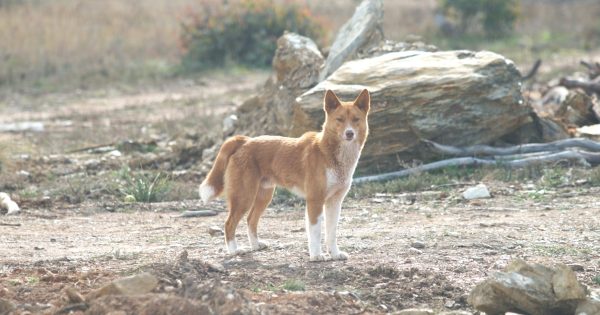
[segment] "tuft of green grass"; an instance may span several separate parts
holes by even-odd
[[[31,277],[26,277],[26,282],[30,285],[37,285],[35,284],[39,283],[40,279],[39,278],[34,276],[29,276]]]
[[[302,281],[295,279],[289,279],[285,281],[283,285],[282,284],[283,289],[290,291],[304,291],[305,289],[305,285]]]
[[[119,173],[125,181],[120,188],[121,193],[125,196],[133,196],[137,202],[143,202],[147,203],[164,201],[171,189],[172,184],[168,175],[161,172],[154,174],[145,174],[141,172],[136,174],[130,171],[129,172],[123,171]]]
[[[278,205],[276,204],[282,205],[293,206],[299,204],[303,202],[302,198],[297,196],[288,190],[286,189],[277,187],[273,195],[272,204]]]
[[[595,167],[590,171],[588,181],[589,179],[589,184],[593,186],[600,186],[600,167]]]
[[[593,278],[592,279],[592,280],[595,284],[600,285],[600,275],[598,275]]]

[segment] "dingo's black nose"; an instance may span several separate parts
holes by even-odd
[[[348,131],[345,131],[345,135],[346,139],[350,140],[354,138],[354,131],[350,130],[346,130]]]

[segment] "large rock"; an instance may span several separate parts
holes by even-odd
[[[579,304],[575,312],[575,315],[585,315],[600,314],[600,289],[594,289],[590,294],[590,296]]]
[[[98,289],[91,292],[86,296],[86,300],[90,301],[100,297],[111,295],[138,295],[150,292],[158,286],[158,279],[150,273],[145,272],[140,274],[115,280],[112,282]]]
[[[272,62],[276,77],[277,83],[291,89],[302,88],[308,89],[318,83],[320,67],[323,63],[323,56],[315,43],[309,38],[293,33],[286,33],[277,40],[277,49]]]
[[[259,94],[247,100],[238,108],[239,126],[234,132],[251,136],[265,134],[275,134],[282,135],[288,133],[288,129],[291,124],[292,106],[296,97],[317,84],[318,75],[324,59],[314,42],[309,38],[293,33],[287,33],[278,39],[276,52],[273,61],[274,76],[268,80]]]
[[[15,304],[12,302],[8,300],[1,298],[0,299],[0,315],[5,315],[9,314],[15,310],[16,308]]]
[[[383,20],[383,5],[382,0],[364,0],[356,9],[351,19],[342,26],[335,39],[329,51],[328,57],[321,72],[319,81],[323,80],[328,76],[335,71],[345,62],[353,58],[361,50],[368,49],[369,46],[379,44],[383,37],[381,24]]]
[[[477,285],[469,295],[468,301],[474,308],[489,315],[503,314],[507,312],[515,312],[536,315],[548,315],[573,314],[579,303],[586,298],[586,289],[578,282],[575,274],[568,266],[560,264],[553,268],[537,264],[530,265],[521,260],[515,260],[507,267],[505,272],[497,272],[489,279]]]
[[[365,87],[371,92],[372,108],[369,118],[370,132],[359,166],[362,170],[398,168],[398,160],[433,158],[431,154],[421,140],[426,139],[441,143],[461,146],[488,143],[512,132],[530,120],[531,108],[523,103],[521,92],[520,74],[511,61],[497,54],[490,52],[450,51],[438,52],[406,51],[391,53],[371,58],[347,62],[328,78],[296,99],[290,135],[297,136],[308,130],[319,130],[324,118],[322,102],[325,89],[333,89],[342,99],[351,100]]]

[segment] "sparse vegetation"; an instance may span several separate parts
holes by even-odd
[[[596,167],[592,169],[589,174],[589,183],[594,186],[600,186],[600,167]]]
[[[289,291],[304,291],[305,289],[305,285],[302,281],[295,279],[288,279],[283,283],[282,288]]]
[[[198,11],[190,10],[183,26],[181,41],[184,49],[183,68],[187,70],[198,70],[218,67],[229,64],[240,64],[257,67],[262,67],[270,65],[276,48],[276,40],[286,31],[295,32],[309,37],[316,41],[321,39],[324,31],[321,24],[312,14],[308,7],[295,2],[276,2],[272,0],[235,0],[225,5],[214,1],[202,0],[198,2]]]
[[[441,0],[441,6],[446,17],[454,22],[457,26],[458,30],[454,35],[464,36],[468,32],[475,30],[481,29],[487,36],[495,38],[505,36],[513,31],[514,24],[518,16],[519,0]]]
[[[596,275],[598,276],[595,276],[592,280],[595,284],[600,285],[600,275]]]
[[[124,183],[121,185],[120,190],[124,196],[133,196],[137,202],[143,202],[147,203],[163,201],[167,195],[171,188],[171,182],[168,176],[161,172],[153,173],[135,172],[123,170],[121,174]]]

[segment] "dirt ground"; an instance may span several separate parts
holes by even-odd
[[[8,191],[23,208],[18,216],[0,216],[0,298],[15,302],[18,313],[83,313],[96,314],[120,310],[126,313],[201,313],[203,302],[217,303],[220,313],[255,313],[360,314],[385,313],[412,307],[427,307],[438,311],[457,310],[475,311],[465,301],[471,289],[493,272],[502,270],[513,257],[532,262],[571,264],[581,282],[590,287],[599,288],[600,260],[600,188],[583,182],[547,190],[526,182],[484,181],[494,198],[472,201],[462,200],[461,192],[476,182],[462,182],[409,193],[378,194],[358,199],[348,198],[344,204],[339,232],[339,246],[351,255],[348,261],[309,263],[302,203],[280,202],[270,206],[259,225],[259,234],[269,245],[268,249],[240,256],[226,256],[220,230],[227,214],[222,200],[203,207],[194,195],[204,170],[195,165],[183,167],[168,155],[178,151],[175,143],[195,140],[219,127],[222,115],[239,103],[266,79],[264,73],[181,82],[145,90],[114,90],[64,95],[4,95],[0,108],[0,123],[34,120],[44,122],[44,132],[0,133],[0,143],[12,148],[0,181],[0,191]],[[112,187],[116,174],[124,164],[134,165],[149,155],[162,161],[146,167],[171,173],[179,193],[169,201],[153,203],[125,203]],[[160,286],[151,294],[133,298],[111,297],[91,304],[69,309],[65,289],[74,288],[83,295],[118,278],[148,270],[159,278]],[[155,152],[114,154],[110,151],[78,150],[116,143],[130,139],[142,142],[155,141],[159,148]],[[216,209],[217,216],[188,218],[179,217],[182,210]],[[238,242],[247,246],[244,222],[238,229]]]

